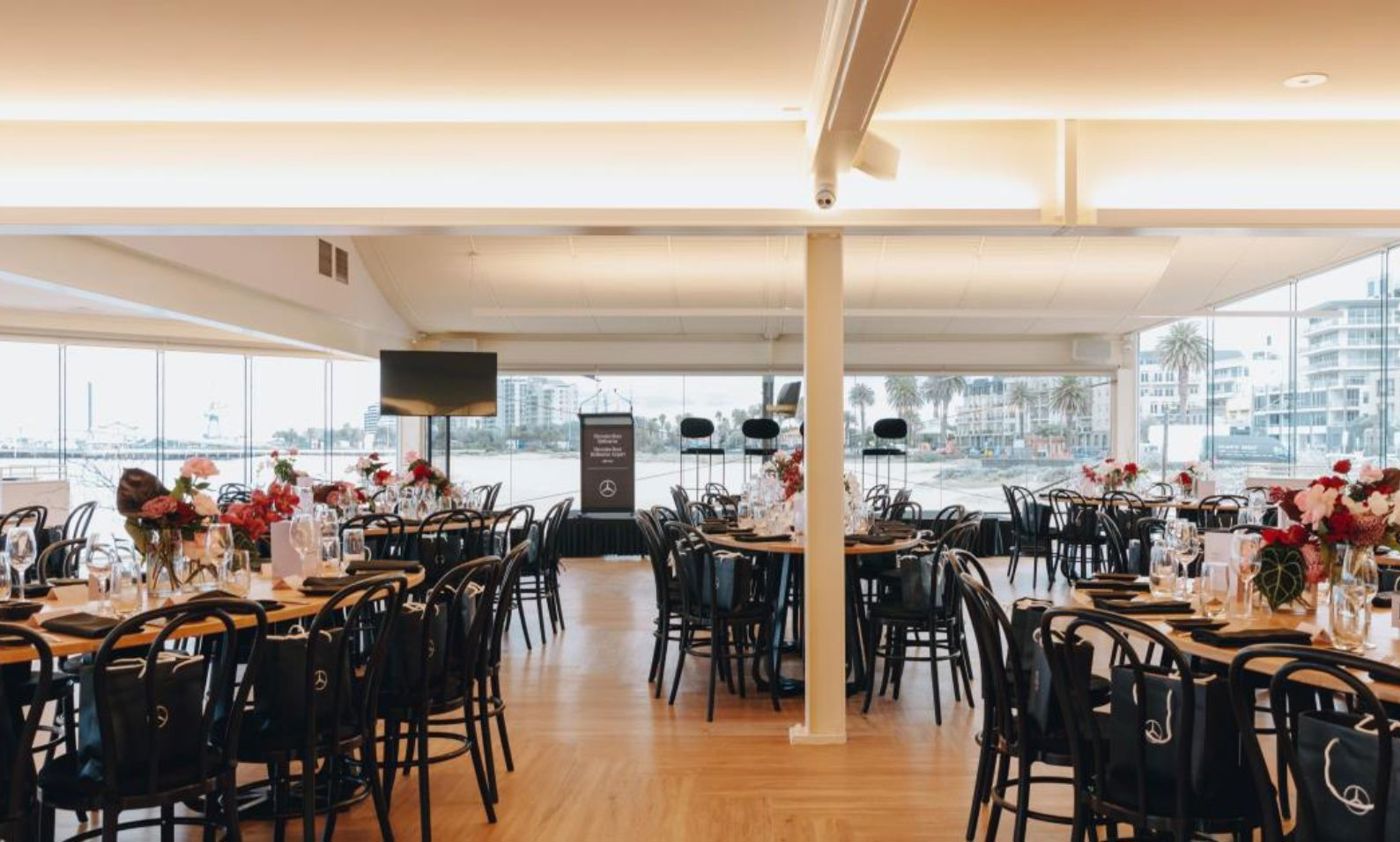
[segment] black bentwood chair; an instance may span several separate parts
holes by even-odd
[[[1242,649],[1230,664],[1229,679],[1237,724],[1244,737],[1244,751],[1262,821],[1264,842],[1391,842],[1400,837],[1400,812],[1397,808],[1396,786],[1400,786],[1400,724],[1395,718],[1397,709],[1377,699],[1374,687],[1400,684],[1400,668],[1350,654],[1304,646],[1265,644]],[[1254,702],[1261,671],[1251,671],[1252,662],[1272,658],[1267,679],[1268,711],[1282,761],[1297,784],[1296,823],[1285,833],[1281,816],[1281,788],[1264,759]],[[1314,682],[1326,682],[1327,691],[1320,691]]]
[[[485,557],[457,565],[441,574],[422,602],[405,602],[397,622],[381,688],[379,715],[385,720],[384,801],[391,802],[396,772],[415,768],[419,777],[420,838],[426,842],[432,837],[429,767],[469,751],[488,821],[496,822],[492,792],[487,779],[476,734],[473,690],[492,614],[490,607],[500,566],[496,557]],[[444,736],[430,731],[431,717],[460,711],[466,735],[450,734],[454,740],[466,743],[453,751],[433,757],[429,753],[429,736]],[[417,759],[399,760],[400,727],[407,724],[407,745],[416,751]]]
[[[1237,841],[1248,837],[1260,823],[1240,761],[1240,741],[1230,706],[1229,690],[1222,678],[1193,671],[1189,660],[1164,632],[1130,617],[1089,609],[1062,608],[1045,611],[1039,629],[1050,661],[1054,688],[1063,710],[1075,775],[1076,820],[1071,839],[1080,840],[1090,824],[1126,824],[1133,828],[1135,839],[1166,838],[1184,841],[1203,835],[1231,834]],[[1110,644],[1109,705],[1106,713],[1091,669],[1093,641]]]
[[[346,529],[354,528],[367,529],[375,528],[384,530],[384,535],[366,537],[366,545],[374,559],[384,559],[401,560],[405,558],[406,544],[406,529],[404,519],[395,514],[383,513],[368,513],[349,518],[342,523],[340,528],[342,536]]]
[[[383,664],[392,638],[392,622],[400,613],[406,590],[406,578],[398,574],[364,577],[335,593],[319,609],[308,629],[268,638],[264,675],[257,682],[254,708],[241,732],[237,751],[240,762],[267,764],[275,838],[284,839],[286,819],[301,816],[305,842],[315,838],[315,813],[326,812],[325,840],[332,838],[339,809],[356,799],[343,790],[349,776],[345,761],[354,751],[360,754],[358,783],[369,787],[383,840],[394,839],[382,788],[374,734]],[[298,803],[293,805],[292,762],[301,763]],[[317,786],[317,767],[324,760],[321,776],[324,786]]]
[[[32,809],[37,793],[33,758],[36,736],[44,710],[44,704],[29,704],[28,698],[47,698],[52,691],[53,657],[49,644],[38,632],[25,626],[5,623],[0,625],[0,638],[7,642],[32,647],[37,665],[31,678],[28,672],[19,673],[25,685],[20,689],[13,688],[9,680],[0,681],[0,716],[5,717],[4,733],[6,737],[0,745],[0,804],[0,839],[27,842],[36,837],[37,817]],[[25,706],[29,708],[28,714],[22,713]]]
[[[687,654],[708,658],[710,662],[707,709],[707,721],[713,721],[715,686],[722,665],[731,687],[737,671],[739,697],[747,698],[744,660],[747,653],[757,664],[766,650],[767,636],[764,632],[771,620],[771,606],[753,598],[746,573],[751,570],[751,560],[737,554],[724,554],[722,564],[698,530],[686,524],[672,523],[667,526],[673,541],[681,608],[680,646],[668,704],[674,704]],[[780,711],[779,682],[774,675],[770,681],[772,705]],[[730,658],[737,660],[737,669],[729,669]],[[707,640],[696,634],[708,630]]]
[[[523,631],[525,623],[524,603],[533,601],[536,605],[537,615],[542,643],[547,642],[544,613],[548,610],[550,630],[556,634],[565,627],[559,590],[561,542],[563,527],[571,509],[574,498],[570,497],[557,503],[547,511],[542,522],[541,539],[526,564],[516,595],[516,600]],[[526,631],[527,649],[531,645]]]
[[[73,508],[65,520],[61,534],[62,539],[85,539],[97,505],[96,501],[90,501]]]
[[[465,560],[487,554],[481,550],[487,523],[480,513],[465,509],[449,509],[431,514],[422,521],[414,538],[415,549],[405,554],[409,559],[418,561],[425,569],[423,592],[433,586],[441,576]]]
[[[681,625],[679,584],[670,565],[670,548],[663,534],[664,527],[651,510],[637,510],[635,519],[642,534],[653,576],[656,611],[653,633],[654,642],[648,680],[655,683],[654,696],[659,699],[664,683],[666,654],[671,642],[680,642]]]
[[[243,735],[244,715],[252,685],[258,674],[266,642],[267,620],[264,609],[255,602],[233,599],[211,599],[152,610],[124,620],[105,637],[90,666],[83,667],[80,750],[59,756],[45,764],[38,777],[41,807],[41,839],[53,839],[56,809],[101,811],[103,825],[70,838],[117,840],[120,832],[159,825],[163,839],[171,839],[175,824],[204,826],[207,839],[218,824],[225,826],[229,839],[240,839],[237,811],[235,747]],[[157,622],[163,625],[153,641],[138,656],[119,646],[123,638]],[[159,807],[159,817],[119,823],[122,811]],[[215,623],[216,633],[181,639],[186,625]],[[175,804],[201,803],[203,816],[175,817]],[[236,629],[236,617],[252,618],[253,628]],[[245,670],[238,672],[240,651],[245,655]]]
[[[503,759],[508,772],[515,770],[505,717],[506,707],[500,677],[503,644],[515,592],[525,565],[540,545],[539,524],[531,524],[525,539],[517,542],[500,562],[493,601],[489,603],[491,614],[476,678],[479,707],[477,713],[481,722],[481,739],[484,749],[487,778],[493,801],[499,801],[491,726],[494,720],[501,744]]]

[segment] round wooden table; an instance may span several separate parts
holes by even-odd
[[[739,540],[725,533],[708,534],[704,537],[713,546],[770,559],[778,559],[772,594],[773,608],[769,652],[769,675],[777,677],[780,694],[788,696],[804,693],[805,683],[801,679],[786,677],[781,675],[781,659],[784,651],[801,651],[800,639],[785,643],[784,637],[794,574],[801,576],[807,545],[796,539],[760,542]],[[846,616],[848,679],[848,694],[863,692],[866,667],[864,637],[866,630],[863,601],[854,567],[855,559],[864,556],[896,554],[918,546],[920,539],[910,537],[887,544],[845,544],[844,549],[846,564]],[[755,680],[765,690],[767,681],[755,671]]]
[[[254,575],[248,599],[273,600],[282,604],[281,608],[266,612],[269,624],[313,617],[329,599],[329,595],[306,595],[295,589],[274,587],[275,581],[270,575]],[[79,611],[95,611],[96,605],[81,599],[86,592],[86,584],[55,587],[55,592],[65,591],[75,598],[35,600],[45,603],[45,607],[24,624],[32,628],[47,619]],[[35,628],[49,644],[55,656],[72,656],[96,652],[103,642],[102,638],[84,638]],[[172,638],[176,639],[223,632],[224,626],[216,620],[183,625]],[[28,646],[0,646],[0,665],[32,661],[36,656],[35,650]],[[123,639],[121,646],[137,646],[153,642],[160,629],[146,629]],[[421,571],[403,574],[411,587],[422,583],[424,575]],[[252,617],[241,615],[233,618],[237,627],[252,627],[255,623]],[[176,603],[187,601],[191,595],[180,594],[171,598]]]
[[[1237,616],[1242,605],[1232,603],[1231,610],[1222,619],[1227,621],[1226,631],[1250,629],[1302,629],[1313,632],[1329,629],[1330,613],[1325,603],[1313,612],[1304,614],[1282,611],[1270,613],[1263,606],[1256,606],[1251,617]],[[1400,668],[1400,629],[1393,628],[1390,609],[1373,608],[1369,640],[1374,647],[1354,654]],[[1184,653],[1221,664],[1229,664],[1240,650],[1214,646],[1195,641],[1189,632],[1174,632],[1167,624],[1164,615],[1131,615],[1136,619],[1153,626],[1168,636]],[[1383,701],[1400,704],[1400,686],[1370,681],[1369,677],[1362,675],[1362,680],[1370,684],[1377,697]],[[1299,680],[1331,689],[1341,689],[1319,673],[1300,673]],[[1274,659],[1261,659],[1251,662],[1251,669],[1270,675],[1282,664]],[[1091,599],[1075,589],[1070,604],[1074,607],[1093,607]]]

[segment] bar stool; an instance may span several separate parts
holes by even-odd
[[[780,433],[780,426],[776,420],[769,418],[752,418],[744,421],[741,426],[741,431],[745,439],[744,446],[744,477],[752,476],[755,470],[750,467],[752,457],[758,457],[760,466],[776,452],[777,439]]]
[[[861,449],[861,484],[866,485],[867,457],[873,462],[875,486],[881,484],[880,468],[882,459],[885,469],[884,485],[892,484],[892,460],[900,457],[903,461],[903,487],[908,485],[908,461],[907,448],[909,428],[907,422],[901,418],[884,418],[876,421],[872,429],[876,442],[876,446]]]
[[[685,457],[694,457],[694,497],[699,498],[706,483],[713,481],[713,462],[715,455],[721,458],[721,483],[725,482],[725,448],[715,446],[714,437],[715,428],[713,422],[706,418],[688,417],[680,420],[679,431],[681,440],[680,459],[680,482],[684,487],[685,479]],[[707,465],[707,474],[704,482],[699,478],[702,461]]]

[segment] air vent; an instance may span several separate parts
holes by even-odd
[[[334,246],[330,242],[323,240],[318,240],[318,272],[325,277],[332,278],[344,284],[349,284],[349,268],[348,251]]]

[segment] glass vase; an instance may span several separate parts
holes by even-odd
[[[171,527],[148,531],[145,558],[146,589],[149,597],[165,598],[179,592],[181,585],[180,571],[185,565],[183,539],[179,529]]]

